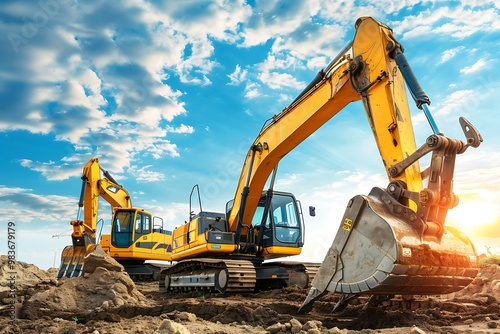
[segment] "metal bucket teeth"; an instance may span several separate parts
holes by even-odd
[[[57,274],[57,278],[66,277],[70,278],[73,277],[77,277],[81,275],[84,263],[84,258],[86,254],[86,250],[85,246],[66,246],[63,250],[61,256],[61,264]]]

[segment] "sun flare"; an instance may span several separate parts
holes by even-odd
[[[486,202],[475,200],[470,200],[459,203],[458,206],[448,211],[446,223],[455,227],[464,233],[470,236],[473,235],[478,234],[485,225],[490,225],[498,219],[498,208],[492,206]]]

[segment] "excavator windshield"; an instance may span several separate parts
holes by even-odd
[[[111,241],[113,246],[121,248],[128,247],[132,244],[133,240],[133,224],[135,211],[122,210],[124,211],[117,211],[114,216],[114,219],[112,225],[112,237]]]

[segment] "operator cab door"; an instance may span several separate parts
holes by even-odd
[[[142,212],[137,212],[135,219],[135,228],[134,239],[136,250],[142,253],[151,253],[152,249],[156,242],[153,242],[151,233],[152,221],[151,217],[148,213]]]
[[[268,212],[264,226],[260,225],[262,220],[262,216],[265,211],[265,197],[262,198],[256,211],[253,220],[254,226],[260,226],[259,233],[263,233],[262,246],[265,248],[274,246],[297,247],[302,247],[302,226],[296,201],[293,195],[284,193],[274,193],[272,199],[271,205]]]

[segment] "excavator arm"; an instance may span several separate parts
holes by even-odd
[[[458,204],[458,197],[453,192],[452,185],[456,155],[463,153],[469,147],[478,147],[482,140],[478,131],[464,117],[459,120],[467,141],[445,137],[438,128],[427,106],[431,101],[421,88],[403,53],[403,47],[394,37],[391,29],[371,18],[363,17],[356,22],[356,34],[352,44],[352,58],[347,69],[351,91],[356,92],[362,101],[390,182],[386,189],[373,188],[368,196],[357,195],[350,200],[334,240],[317,272],[308,296],[299,311],[308,309],[315,300],[329,291],[343,294],[341,301],[348,301],[350,297],[362,294],[439,294],[455,292],[467,286],[478,272],[477,256],[473,245],[469,239],[459,231],[445,225],[447,211]],[[405,82],[419,110],[423,110],[434,133],[417,150],[405,90]],[[432,152],[430,166],[420,172],[419,159]],[[423,180],[428,181],[425,188]]]

